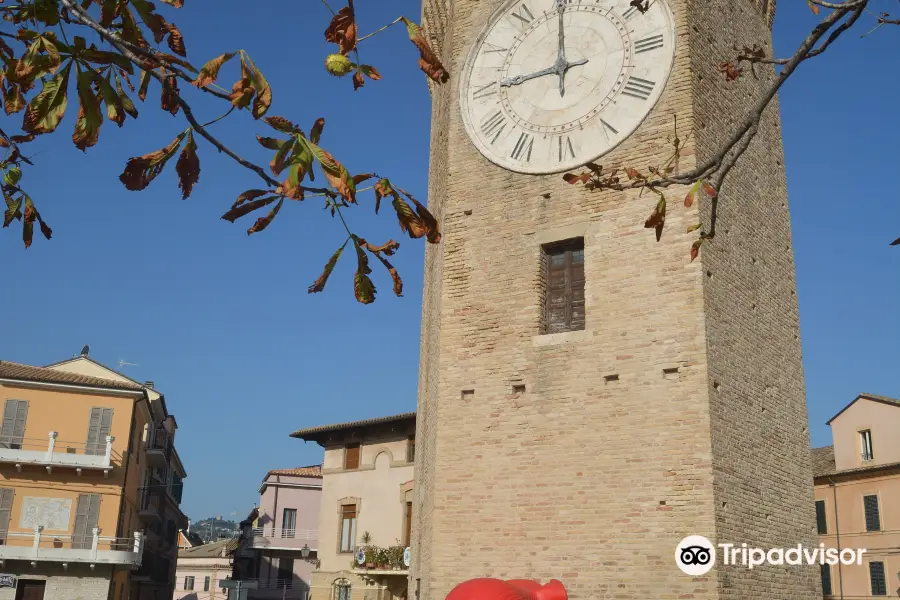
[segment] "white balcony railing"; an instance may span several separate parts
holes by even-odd
[[[115,466],[121,463],[121,455],[112,449],[112,444],[115,438],[107,435],[105,441],[98,444],[91,444],[84,442],[72,442],[57,440],[58,432],[50,431],[48,439],[20,438],[11,440],[7,438],[0,443],[0,463],[14,463],[20,472],[22,465],[33,465],[44,466],[49,473],[54,468],[74,468],[80,475],[82,469],[101,471],[106,475]]]
[[[245,583],[255,583],[256,587],[248,590],[248,599],[253,600],[282,599],[300,600],[304,600],[307,596],[309,592],[309,584],[301,579],[249,579],[247,580],[241,580]]]
[[[317,550],[318,530],[283,529],[271,527],[251,528],[251,547],[258,548],[301,550],[305,546],[312,551]]]
[[[44,533],[42,526],[31,530],[12,530],[0,535],[3,540],[0,550],[0,560],[21,560],[69,563],[112,564],[121,565],[140,566],[143,553],[144,542],[143,535],[139,532],[135,532],[132,538],[120,538],[100,537],[100,528],[94,528],[91,536],[77,538],[71,534]]]

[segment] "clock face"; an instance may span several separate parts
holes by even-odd
[[[664,0],[650,0],[648,10],[643,14],[627,0],[504,0],[476,41],[468,57],[460,87],[462,113],[467,132],[478,149],[491,161],[514,172],[538,174],[554,173],[574,169],[609,152],[632,133],[655,105],[663,90],[672,67],[675,47],[674,24],[670,9]]]

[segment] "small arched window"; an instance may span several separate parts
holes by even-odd
[[[350,600],[351,596],[351,583],[346,579],[340,579],[334,582],[334,592],[333,596],[334,600]]]

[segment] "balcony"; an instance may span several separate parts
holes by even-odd
[[[131,576],[131,580],[137,582],[144,582],[168,585],[172,583],[171,560],[167,557],[152,551],[146,551],[139,569],[133,572]]]
[[[285,550],[295,550],[299,552],[306,546],[311,551],[316,551],[318,530],[277,529],[273,527],[251,528],[250,535],[250,547],[254,549]]]
[[[77,538],[70,534],[49,534],[43,532],[43,526],[32,530],[11,530],[7,532],[0,546],[0,564],[6,560],[24,560],[34,562],[76,563],[126,565],[133,567],[139,566],[142,560],[144,540],[142,534],[137,531],[132,538],[113,538],[100,536],[101,529],[93,528],[93,535],[85,538]]]
[[[149,466],[156,468],[168,468],[171,451],[171,437],[168,431],[162,427],[156,427],[149,430],[147,440],[145,446],[145,453]]]
[[[154,485],[151,479],[151,485],[147,487],[143,487],[139,488],[140,501],[138,514],[140,518],[147,520],[163,521],[166,498],[166,490],[163,484]]]
[[[248,589],[248,600],[280,600],[284,599],[297,600],[305,600],[309,593],[309,587],[308,583],[300,579],[248,579],[241,582],[252,586]],[[255,589],[251,587],[256,584]]]
[[[102,444],[89,444],[85,442],[65,442],[57,439],[57,432],[51,431],[48,439],[19,438],[11,440],[7,437],[0,445],[0,463],[14,464],[20,473],[24,465],[44,466],[49,474],[56,468],[74,469],[80,477],[84,470],[98,472],[102,471],[105,478],[113,468],[122,464],[122,455],[112,450],[112,442],[116,439],[109,435]]]

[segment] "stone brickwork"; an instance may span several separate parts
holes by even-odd
[[[454,77],[448,85],[434,87],[429,205],[443,223],[444,241],[426,253],[419,395],[411,599],[441,600],[456,583],[475,577],[561,579],[572,599],[767,598],[806,600],[817,597],[817,568],[759,569],[749,573],[721,567],[702,577],[684,577],[674,564],[674,548],[685,535],[764,546],[815,542],[812,488],[793,265],[777,106],[769,110],[758,138],[729,179],[719,214],[719,234],[691,264],[687,226],[710,217],[704,201],[687,210],[680,205],[686,189],[671,189],[666,231],[660,243],[642,226],[657,200],[652,194],[591,192],[565,184],[559,176],[521,176],[493,166],[468,140],[459,114],[458,78],[470,46],[499,2],[425,0],[423,11],[441,57]],[[696,127],[679,167],[688,170],[726,135],[759,84],[751,77],[727,85],[716,66],[733,54],[732,44],[769,42],[767,18],[775,3],[752,0],[671,0],[678,40],[675,68],[660,102],[632,138],[598,162],[608,166],[656,166],[668,159],[676,114],[680,138]],[[578,236],[585,239],[586,331],[540,336],[541,244]]]
[[[5,574],[11,574],[20,579],[47,581],[44,597],[47,600],[109,600],[111,573],[111,567],[104,565],[97,565],[94,571],[90,570],[87,565],[78,565],[70,564],[67,572],[60,566],[43,563],[34,569],[27,564],[17,562],[18,568],[10,562],[1,571]],[[12,588],[0,588],[0,600],[14,600],[16,596],[16,590]],[[114,596],[113,600],[118,600],[118,596]]]

